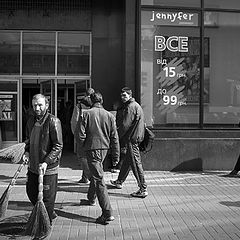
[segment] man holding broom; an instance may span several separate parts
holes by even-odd
[[[63,146],[61,123],[59,119],[48,112],[49,105],[48,100],[44,95],[40,94],[33,95],[32,104],[35,115],[28,120],[26,127],[26,135],[27,139],[26,141],[25,155],[29,160],[26,188],[27,194],[33,206],[37,203],[38,199],[39,169],[42,170],[44,175],[43,180],[43,199],[51,224],[53,219],[57,216],[54,210],[54,205],[56,197],[58,177],[58,172],[59,164]]]

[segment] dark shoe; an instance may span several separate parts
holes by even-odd
[[[148,196],[148,194],[147,190],[140,190],[139,188],[139,190],[130,194],[132,197],[144,198]]]
[[[95,201],[91,201],[87,199],[82,199],[80,203],[80,205],[93,206],[97,205],[96,204],[96,202]]]
[[[77,182],[80,183],[89,184],[90,182],[88,179],[82,178]]]
[[[58,216],[55,211],[53,211],[52,216],[52,220],[56,219]]]
[[[122,185],[120,181],[117,180],[113,181],[115,180],[110,180],[110,183],[118,189],[122,189]]]
[[[109,222],[114,220],[115,218],[112,216],[106,216],[102,215],[96,219],[96,223],[101,224],[107,224]]]
[[[238,171],[237,170],[233,170],[227,175],[237,175],[238,173]]]

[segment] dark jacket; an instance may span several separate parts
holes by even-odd
[[[128,102],[124,103],[117,111],[116,119],[119,138],[121,146],[123,146],[129,142],[129,141],[133,143],[139,143],[143,140],[144,134],[144,116],[143,111],[140,105],[136,102],[134,98],[131,98]]]
[[[107,149],[111,148],[111,152],[113,160],[115,163],[119,161],[120,152],[119,143],[118,133],[117,132],[115,119],[114,115],[104,109],[101,104],[95,103],[92,108],[83,112],[82,118],[78,121],[75,132],[75,136],[83,145],[85,151],[97,149]]]
[[[41,131],[41,136],[39,148],[41,150],[39,151],[40,157],[40,163],[46,162],[48,164],[47,169],[50,169],[55,167],[59,165],[59,163],[62,151],[63,146],[62,135],[61,123],[59,119],[53,115],[47,112],[41,121],[43,124]],[[31,132],[36,122],[36,119],[33,115],[28,121],[26,127],[26,147],[25,149],[28,153],[30,149],[30,138]]]

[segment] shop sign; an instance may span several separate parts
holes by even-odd
[[[143,11],[142,14],[142,24],[160,25],[163,26],[198,26],[199,22],[199,17],[198,13],[188,12],[179,11],[175,12],[169,11],[169,12],[157,10],[153,10],[155,11]]]

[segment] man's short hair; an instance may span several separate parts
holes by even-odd
[[[97,103],[101,103],[102,105],[103,101],[103,98],[101,93],[99,92],[94,92],[94,93],[90,95],[90,96],[92,103],[93,104]]]
[[[88,88],[86,91],[86,95],[89,96],[95,92],[93,88]]]
[[[125,87],[121,89],[121,93],[122,93],[126,92],[127,94],[132,95],[132,91],[129,87]]]
[[[41,98],[45,99],[45,103],[48,104],[49,104],[48,98],[44,95],[39,93],[40,94],[35,94],[32,99],[32,100],[36,100],[40,98]]]

